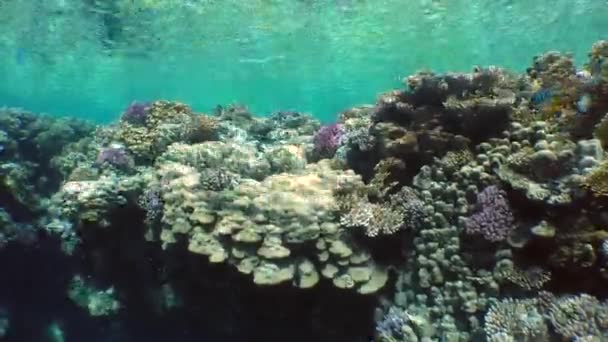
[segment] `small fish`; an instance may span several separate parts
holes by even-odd
[[[218,116],[223,115],[221,114],[225,111],[224,110],[223,106],[218,104],[214,109],[214,115]]]
[[[591,79],[592,79],[592,74],[590,71],[586,70],[581,70],[577,72],[576,71],[576,76],[583,81],[587,81]]]
[[[604,59],[601,57],[596,59],[590,63],[590,74],[593,76],[597,76],[601,74],[602,66]]]
[[[536,92],[542,89],[542,82],[538,79],[534,79],[533,81],[532,79],[531,86],[532,92]]]
[[[554,92],[549,88],[544,88],[535,92],[531,97],[531,101],[533,105],[539,105],[545,102],[550,99],[554,96]]]
[[[597,86],[601,81],[601,61],[595,60],[590,63],[587,69],[580,70],[576,74],[577,78],[582,81],[584,86]]]
[[[592,104],[592,98],[588,93],[584,93],[579,99],[576,104],[577,109],[579,114],[584,114],[588,112]]]
[[[26,57],[26,53],[24,49],[22,48],[17,48],[15,54],[15,60],[17,64],[22,65],[25,63]]]
[[[273,60],[280,60],[286,58],[282,55],[279,55],[275,56],[270,56],[262,58],[243,58],[239,59],[239,63],[258,64],[264,64]]]

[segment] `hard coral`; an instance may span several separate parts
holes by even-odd
[[[210,117],[206,115],[199,115],[199,126],[194,128],[194,134],[193,134],[197,141],[203,141],[216,140],[218,137],[218,132],[219,122],[216,118]]]
[[[388,311],[377,324],[376,330],[378,342],[414,341],[419,341],[419,335],[426,337],[431,336],[434,329],[428,317],[428,312],[421,310],[419,312],[414,313],[395,306],[391,306]]]
[[[599,197],[604,197],[608,196],[608,162],[603,162],[597,167],[592,170],[585,178],[583,182],[583,186],[591,191],[592,194]]]
[[[131,124],[141,125],[145,123],[147,118],[148,110],[150,107],[150,103],[145,103],[133,101],[127,108],[123,114],[121,120],[125,121]]]
[[[487,338],[489,342],[509,341],[520,341],[525,342],[544,341],[548,341],[548,328],[545,323],[543,317],[536,307],[536,303],[532,300],[522,300],[508,298],[493,304],[485,316],[485,324],[484,326]]]
[[[132,110],[133,115],[145,113],[145,124],[134,124],[127,120],[122,121],[115,133],[114,139],[122,142],[129,151],[140,161],[151,162],[171,144],[175,142],[196,142],[208,139],[208,134],[201,134],[201,131],[209,133],[211,125],[202,125],[201,117],[192,112],[191,108],[181,103],[162,101],[155,101],[143,110],[139,105]]]
[[[549,308],[548,317],[555,331],[564,338],[575,340],[592,336],[604,340],[607,336],[608,303],[600,303],[598,299],[592,296],[585,294],[581,294],[576,296],[567,296],[559,298],[552,303]]]
[[[361,227],[365,229],[365,235],[371,237],[375,237],[379,235],[390,235],[395,233],[403,227],[403,223],[404,212],[402,208],[396,207],[394,208],[388,203],[379,204],[362,201],[357,204],[345,215],[341,219],[341,224],[346,227]]]
[[[127,169],[132,168],[134,164],[133,160],[127,151],[123,146],[110,146],[112,147],[103,148],[99,153],[96,160],[96,164],[101,165],[107,164],[115,167],[121,169]]]
[[[320,128],[315,135],[313,139],[314,147],[316,153],[322,158],[328,158],[333,156],[333,155],[341,144],[343,139],[344,131],[342,124],[335,124],[327,125]]]
[[[164,226],[160,237],[165,246],[175,243],[179,234],[188,236],[188,249],[193,253],[206,255],[212,263],[232,263],[241,273],[250,274],[257,285],[272,285],[291,281],[296,287],[307,288],[316,285],[321,275],[332,280],[335,286],[342,288],[355,289],[361,293],[375,292],[385,284],[387,276],[383,269],[375,266],[368,252],[355,250],[356,246],[340,228],[336,220],[337,204],[334,196],[338,188],[354,188],[363,186],[361,179],[351,171],[334,170],[329,160],[323,160],[295,173],[286,173],[271,175],[260,181],[244,178],[233,189],[210,188],[204,184],[203,174],[193,167],[172,162],[163,162],[159,171],[165,185],[163,189],[164,212],[162,222]]]
[[[142,209],[146,210],[146,224],[152,225],[157,222],[162,217],[163,207],[162,190],[160,186],[156,185],[148,188],[140,197],[138,203]]]
[[[424,216],[423,210],[424,204],[418,197],[414,190],[408,187],[403,187],[400,191],[390,196],[388,201],[380,203],[370,203],[365,195],[348,199],[355,202],[350,207],[346,214],[341,217],[341,224],[346,227],[355,228],[361,228],[365,229],[365,235],[372,237],[395,234],[400,230],[406,228],[418,228]]]
[[[478,211],[474,213],[465,220],[465,231],[469,234],[481,234],[486,240],[494,242],[501,241],[507,238],[513,228],[514,218],[509,204],[506,198],[506,193],[495,186],[488,186],[478,195],[477,202]]]
[[[532,67],[528,69],[528,74],[532,77],[541,81],[544,87],[551,87],[565,83],[570,77],[576,75],[576,69],[572,55],[568,54],[562,54],[555,51],[551,51],[539,56],[534,57]]]

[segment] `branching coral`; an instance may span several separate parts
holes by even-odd
[[[376,327],[378,342],[414,341],[419,341],[418,337],[428,337],[432,335],[434,328],[429,321],[428,312],[421,311],[414,313],[395,306],[391,306],[378,323]]]
[[[505,299],[493,304],[485,315],[485,323],[484,327],[488,341],[489,342],[519,341],[524,342],[538,342],[548,340],[548,329],[543,317],[536,308],[536,304],[534,300]]]
[[[346,215],[342,216],[340,223],[345,227],[354,228],[359,228],[361,227],[365,229],[365,234],[370,237],[375,237],[379,235],[390,235],[399,231],[403,226],[403,220],[405,213],[403,209],[398,207],[393,207],[390,203],[378,204],[370,203],[365,201],[361,201],[350,210]]]
[[[390,200],[391,206],[398,208],[402,211],[404,226],[411,229],[416,229],[420,227],[426,215],[424,207],[424,203],[419,197],[416,191],[412,188],[405,186],[403,186],[397,193],[390,195]]]
[[[602,197],[608,196],[608,162],[605,161],[585,176],[583,183],[584,187],[590,190],[595,196]]]
[[[235,174],[225,169],[221,168],[217,169],[209,168],[201,171],[201,183],[202,187],[206,190],[216,191],[220,191],[233,188],[238,182],[238,175]]]
[[[371,196],[381,198],[385,198],[390,191],[399,183],[394,181],[395,175],[405,170],[405,163],[399,159],[390,157],[381,160],[374,166],[374,177],[372,178],[367,186],[367,193]]]
[[[599,302],[596,298],[586,294],[582,294],[575,296],[567,296],[556,299],[551,305],[548,312],[548,317],[554,329],[563,337],[569,339],[577,339],[584,338],[591,336],[602,339],[608,337],[606,334],[608,327],[608,304]]]
[[[509,204],[506,198],[506,193],[495,186],[489,186],[480,193],[477,198],[477,211],[467,218],[465,225],[465,229],[468,234],[481,234],[487,241],[496,242],[505,240],[509,234],[514,228],[514,218]]]
[[[146,212],[146,222],[148,225],[152,225],[160,220],[162,216],[163,205],[164,205],[162,198],[161,187],[158,185],[151,185],[139,198],[138,203]]]
[[[342,144],[344,135],[344,129],[341,124],[337,123],[335,124],[327,125],[320,128],[315,135],[313,139],[314,147],[315,152],[322,158],[332,157],[340,145]]]
[[[539,267],[531,267],[527,269],[521,269],[517,267],[513,266],[503,272],[501,276],[523,289],[528,290],[537,290],[542,288],[544,284],[551,280],[551,272],[543,269]]]
[[[468,149],[453,151],[448,151],[444,157],[439,161],[445,173],[449,175],[454,173],[462,167],[467,164],[473,160],[473,155]]]
[[[388,200],[380,203],[372,203],[364,196],[350,199],[356,201],[344,215],[342,215],[340,222],[343,226],[351,228],[364,228],[366,236],[373,237],[381,235],[390,235],[395,233],[404,228],[417,228],[422,221],[424,215],[423,210],[424,204],[418,197],[414,190],[408,187],[403,187],[400,191],[390,196]]]

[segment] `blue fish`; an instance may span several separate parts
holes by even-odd
[[[539,105],[545,102],[550,99],[554,95],[553,91],[549,88],[544,88],[537,91],[532,95],[531,100],[532,104],[535,105]]]
[[[587,94],[583,94],[579,99],[576,104],[577,108],[579,114],[583,114],[587,113],[590,109],[592,104],[592,99],[591,95]]]
[[[17,48],[15,54],[15,60],[17,64],[22,65],[25,63],[26,55],[26,53],[24,49],[22,48]]]

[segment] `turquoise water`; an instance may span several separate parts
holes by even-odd
[[[65,0],[6,0],[0,2],[0,104],[23,107],[32,111],[86,118],[99,122],[111,122],[132,100],[151,100],[161,98],[186,102],[199,111],[209,111],[218,104],[243,103],[259,116],[278,110],[296,110],[308,112],[325,121],[333,120],[337,112],[354,105],[374,102],[378,93],[400,86],[403,77],[419,69],[467,71],[474,65],[495,64],[522,71],[530,64],[533,55],[549,50],[571,51],[582,64],[592,43],[608,34],[608,2],[599,0],[521,1],[445,0],[429,1],[301,0],[199,1],[137,0],[87,1]]]

